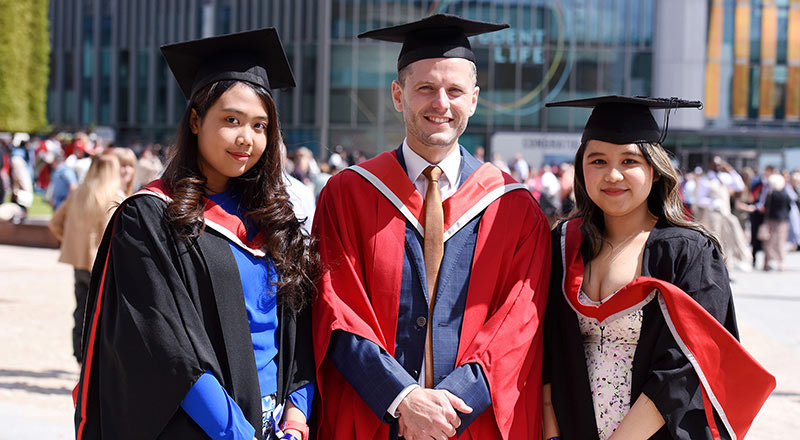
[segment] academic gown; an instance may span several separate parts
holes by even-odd
[[[701,387],[698,372],[681,349],[670,327],[681,334],[681,345],[693,353],[706,382],[710,383],[715,399],[726,407],[725,420],[742,438],[753,418],[775,385],[774,378],[758,366],[737,343],[738,333],[728,275],[721,252],[711,240],[697,231],[670,225],[662,218],[651,231],[643,252],[641,277],[616,293],[613,300],[623,301],[627,294],[639,294],[641,300],[632,300],[621,313],[629,313],[641,306],[643,313],[641,331],[632,366],[631,407],[642,392],[651,399],[665,420],[665,425],[650,439],[693,439],[732,438],[714,405],[710,405],[707,388]],[[572,220],[573,233],[567,232],[567,222],[553,230],[553,261],[549,300],[545,321],[545,349],[544,384],[550,383],[553,405],[563,440],[597,439],[598,435],[581,334],[574,304],[568,301],[566,291],[578,292],[583,272],[583,263],[573,264],[572,276],[564,274],[565,261],[569,268],[570,233],[578,238],[580,260],[589,261],[591,257],[588,241],[583,241],[579,220]],[[656,297],[655,288],[664,291]],[[694,307],[679,307],[681,302]],[[715,421],[710,428],[709,416]]]
[[[233,242],[254,255],[263,256],[259,236],[248,242],[242,221],[206,198],[204,233],[194,239],[184,239],[164,220],[168,197],[160,181],[155,181],[145,189],[126,200],[116,211],[103,237],[93,269],[83,336],[84,360],[78,384],[73,394],[76,404],[75,418],[77,439],[204,439],[208,436],[181,408],[181,402],[196,380],[207,370],[215,376],[254,427],[260,427],[262,414],[259,384],[239,273],[229,243]],[[278,359],[278,401],[314,379],[309,311],[295,312],[278,302],[280,344]],[[261,430],[256,428],[256,436],[261,439]]]
[[[332,334],[340,330],[363,338],[403,363],[409,373],[416,377],[407,359],[414,352],[401,341],[405,336],[408,303],[401,294],[411,282],[425,285],[424,266],[410,275],[408,252],[424,234],[423,199],[407,177],[396,152],[388,152],[332,177],[319,197],[314,225],[325,270],[313,311],[315,353],[320,394],[320,439],[388,439],[391,430],[334,366],[329,351]],[[456,240],[462,230],[475,227],[474,252],[465,264],[471,269],[463,305],[454,304],[452,310],[463,310],[463,317],[457,317],[461,328],[450,343],[456,362],[445,371],[453,375],[460,367],[479,366],[491,393],[491,406],[466,428],[461,438],[527,438],[528,434],[540,430],[541,399],[539,374],[541,363],[541,319],[547,291],[549,234],[546,219],[527,190],[488,163],[477,168],[450,198],[443,202],[446,240]],[[439,312],[434,311],[434,346],[441,342],[436,338]],[[440,272],[440,286],[448,283],[444,272]],[[434,377],[446,383],[448,374]],[[451,252],[445,241],[445,257]],[[450,264],[443,260],[442,271]],[[442,366],[434,361],[435,371]],[[396,393],[386,399],[390,403]]]
[[[461,433],[491,405],[491,398],[484,372],[478,364],[471,363],[455,368],[459,336],[461,328],[478,228],[482,216],[479,214],[464,220],[464,226],[455,230],[444,243],[444,252],[439,273],[435,305],[431,317],[429,313],[424,255],[424,238],[411,222],[406,222],[405,240],[394,357],[372,342],[348,332],[336,330],[331,337],[329,356],[339,371],[378,417],[390,424],[389,439],[396,440],[399,427],[396,419],[386,411],[392,402],[406,387],[416,384],[425,375],[421,368],[429,319],[433,333],[433,388],[447,390],[460,397],[473,411],[467,414],[458,413],[461,420],[457,433]],[[462,148],[460,152],[460,171],[459,186],[467,181],[481,164]],[[396,150],[397,162],[407,171],[402,147]],[[364,168],[356,167],[361,173]]]

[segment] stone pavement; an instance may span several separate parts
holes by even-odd
[[[71,266],[57,262],[58,250],[0,245],[0,322],[3,330],[0,339],[0,429],[0,439],[65,439],[74,438],[71,391],[77,381],[79,368],[72,355],[71,343],[72,313],[75,306],[73,291],[73,270]]]
[[[0,320],[3,330],[0,344],[0,440],[57,439],[74,438],[72,415],[71,391],[77,380],[78,367],[71,355],[71,329],[74,304],[71,266],[57,263],[58,252],[54,250],[0,245]],[[778,378],[778,386],[755,421],[747,438],[754,440],[791,439],[800,438],[800,333],[800,253],[789,254],[785,272],[733,272],[733,288],[742,340],[750,352]]]

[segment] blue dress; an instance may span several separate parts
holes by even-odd
[[[230,246],[236,261],[241,280],[256,363],[261,395],[267,401],[273,401],[277,391],[278,351],[279,340],[276,296],[278,276],[277,271],[270,257],[258,258],[231,242]],[[241,410],[212,374],[206,372],[197,381],[188,393],[181,405],[184,410],[212,439],[253,439],[255,430],[246,419]],[[239,216],[247,226],[249,239],[256,229],[244,217],[234,196],[226,192],[208,196],[228,213]],[[289,395],[288,399],[309,418],[314,389],[313,384],[307,384]]]

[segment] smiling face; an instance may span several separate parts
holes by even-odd
[[[258,161],[266,149],[267,141],[268,112],[264,102],[253,89],[242,83],[236,83],[225,91],[201,119],[194,110],[190,120],[191,132],[197,135],[198,151],[198,166],[207,180],[207,190],[216,193],[223,192],[226,188],[229,179],[240,176],[252,168]]]
[[[476,109],[479,89],[475,84],[474,75],[474,65],[471,61],[460,58],[434,58],[417,61],[406,67],[411,70],[405,75],[402,84],[395,80],[392,85],[393,102],[396,110],[403,113],[409,147],[431,163],[437,163],[458,146],[458,138],[465,130],[469,117],[473,115]]]
[[[590,199],[602,210],[606,217],[623,217],[633,213],[642,214],[641,210],[648,211],[647,201],[653,185],[654,173],[652,166],[647,162],[640,149],[636,144],[619,145],[597,140],[590,140],[587,144],[583,155],[582,166],[586,190]]]

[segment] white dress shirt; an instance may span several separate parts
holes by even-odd
[[[461,158],[460,148],[457,148],[437,164],[432,164],[412,150],[405,139],[402,146],[402,151],[408,177],[414,184],[418,192],[425,198],[427,190],[428,180],[422,173],[428,166],[437,165],[441,168],[443,172],[438,184],[442,201],[446,199],[456,192],[460,183],[460,176],[462,163]]]
[[[459,186],[462,163],[461,158],[460,148],[457,148],[437,164],[432,164],[420,156],[409,147],[407,139],[403,140],[402,151],[408,177],[414,184],[416,189],[422,196],[424,201],[427,192],[428,180],[422,173],[426,168],[432,165],[438,165],[443,171],[438,183],[442,201],[454,194]],[[425,375],[420,373],[417,384],[408,386],[399,393],[386,411],[391,415],[398,418],[397,408],[402,400],[412,391],[418,387],[424,387]],[[419,371],[425,372],[425,361],[423,356],[422,364]]]
[[[282,174],[285,186],[296,217],[302,222],[302,227],[306,234],[311,235],[312,224],[315,213],[315,198],[313,190],[299,180],[284,172]]]

